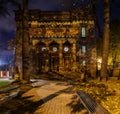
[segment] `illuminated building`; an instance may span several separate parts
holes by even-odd
[[[95,15],[92,10],[92,9],[88,7],[86,8],[81,8],[68,11],[47,11],[33,10],[29,10],[28,15],[28,21],[29,25],[28,30],[29,34],[29,38],[31,53],[31,67],[37,72],[43,72],[54,71],[59,72],[72,71],[76,71],[82,66],[84,66],[89,69],[92,75],[95,76],[96,68],[96,49],[95,26]],[[22,11],[16,11],[16,15],[15,13],[16,19],[17,30],[16,37],[18,39],[22,39]]]

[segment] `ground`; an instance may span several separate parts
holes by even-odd
[[[106,82],[101,82],[97,80],[92,80],[87,83],[76,84],[75,87],[78,91],[79,89],[84,91],[88,93],[98,102],[103,106],[112,114],[120,114],[120,104],[119,106],[120,102],[120,80],[116,80],[118,79],[113,77],[111,78]]]
[[[120,114],[120,84],[120,80],[116,80],[118,79],[116,77],[112,77],[106,82],[101,82],[95,79],[93,81],[93,79],[86,82],[82,82],[78,80],[74,81],[71,81],[70,84],[72,85],[73,89],[70,89],[69,91],[65,91],[69,93],[67,94],[74,93],[75,93],[76,90],[82,90],[86,92],[91,96],[104,107],[112,114]],[[27,108],[30,110],[35,110],[34,104],[30,105],[32,103],[28,100],[26,100],[20,97],[18,97],[6,103],[1,106],[0,107],[0,111],[3,112],[5,111],[3,110],[17,109],[26,110],[25,108]],[[28,84],[21,84],[21,94],[22,94],[32,89],[30,85]],[[77,104],[76,104],[73,106],[79,108],[79,103]],[[42,105],[43,102],[41,101],[37,104]],[[32,96],[33,93],[30,93],[28,94]],[[38,98],[39,96],[36,96],[36,100]],[[26,113],[29,114],[34,114],[32,113]],[[68,83],[67,81],[69,80],[66,80],[67,84]],[[41,113],[39,114],[43,114],[45,113]],[[54,81],[56,82],[55,79]],[[53,106],[52,108],[54,109]],[[27,107],[26,106],[27,103]],[[14,114],[13,112],[12,114]],[[65,96],[66,98],[66,95]]]

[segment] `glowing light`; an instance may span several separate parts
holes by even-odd
[[[102,59],[100,57],[97,61],[98,63],[102,63]]]
[[[97,69],[100,70],[101,70],[101,66],[102,60],[103,59],[99,58],[97,60]]]

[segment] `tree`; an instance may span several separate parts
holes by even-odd
[[[30,63],[30,53],[29,38],[29,33],[28,28],[29,30],[28,26],[29,28],[28,23],[28,0],[23,0],[23,19],[22,17],[23,21],[22,19],[23,29],[22,44],[22,72],[23,80],[24,80],[28,82],[30,81],[30,69],[29,71]]]
[[[22,1],[23,5],[23,9],[22,10],[20,6],[19,11],[21,12],[22,16],[22,30],[21,35],[22,33],[22,38],[20,39],[16,38],[16,49],[17,47],[16,52],[18,50],[20,51],[19,53],[15,52],[18,54],[21,54],[22,60],[21,58],[22,62],[22,76],[21,80],[25,80],[23,81],[28,82],[30,81],[30,69],[29,71],[30,67],[30,52],[29,37],[29,32],[28,17],[28,0],[24,0]]]
[[[0,0],[0,7],[1,11],[0,9],[0,15],[4,17],[6,17],[6,15],[10,15],[9,9],[7,7],[8,3],[10,3],[15,6],[20,7],[20,4],[15,0]],[[16,46],[20,44],[17,42],[15,41],[17,40],[12,40],[8,42],[8,48],[15,48],[19,46]],[[15,51],[15,55],[14,60],[15,62],[16,57],[18,57],[19,56],[20,58],[19,51],[21,50],[16,49]],[[19,66],[15,64],[14,69],[14,72],[16,72],[15,68],[16,69],[17,68],[21,68]],[[19,72],[21,72],[20,69]],[[16,55],[16,53],[17,53],[17,54]],[[18,72],[19,71],[17,71],[17,72]]]
[[[6,15],[10,15],[9,10],[7,8],[7,4],[10,3],[11,3],[16,6],[19,6],[19,3],[15,0],[0,0],[0,15],[5,17]]]
[[[115,67],[117,62],[120,62],[120,58],[119,57],[120,53],[119,49],[120,51],[120,44],[119,46],[120,42],[119,38],[120,34],[120,28],[119,30],[120,26],[120,21],[115,20],[111,22],[110,27],[111,29],[110,34],[110,38],[109,53],[109,60],[108,58],[109,62],[109,66],[110,65],[114,68]]]
[[[28,13],[28,9],[27,4],[28,6],[28,0],[23,0],[23,13],[22,24],[23,30],[22,35],[23,33],[22,40],[22,71],[23,69],[22,74],[23,79],[27,81],[28,83],[30,79],[29,74],[29,44],[28,29],[28,19],[27,15]],[[0,9],[1,9],[0,11],[0,15],[4,16],[9,15],[10,15],[8,10],[7,9],[7,3],[11,3],[17,6],[17,8],[18,6],[20,10],[21,6],[16,0],[0,0]],[[19,47],[17,45],[20,45],[20,43],[18,43],[20,39],[16,39],[16,45],[15,47]],[[17,54],[20,53],[16,51],[20,51],[21,50],[17,49],[15,50]],[[19,55],[15,55],[17,56]]]
[[[110,20],[110,15],[109,10],[110,12],[109,4],[110,4],[109,0],[104,0],[104,25],[103,40],[103,46],[102,55],[102,59],[101,74],[101,80],[107,80],[107,69],[108,61],[109,47],[109,34],[110,30],[109,26]]]
[[[109,47],[109,35],[110,27],[109,29],[110,17],[110,10],[109,6],[110,4],[110,0],[103,0],[104,6],[103,5],[104,13],[104,17],[103,15],[104,19],[104,25],[103,36],[102,34],[103,38],[103,42],[102,53],[102,59],[101,74],[101,80],[107,79],[107,69],[108,61]],[[95,4],[97,0],[89,0],[90,3],[91,1],[93,8],[97,8],[95,6]],[[86,0],[82,0],[80,1],[84,1]]]
[[[1,16],[6,16],[4,15],[8,14],[8,10],[6,9],[5,4],[3,0],[0,0],[0,10],[1,8],[0,13]]]

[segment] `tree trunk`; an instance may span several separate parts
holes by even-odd
[[[28,83],[30,81],[29,66],[30,65],[29,62],[30,64],[29,57],[30,59],[29,50],[30,50],[29,47],[30,49],[29,44],[29,33],[28,28],[29,30],[28,26],[29,28],[28,23],[28,0],[23,0],[23,31],[22,46],[22,72],[23,80],[27,81]]]
[[[107,70],[108,60],[109,46],[109,28],[110,30],[109,25],[110,21],[109,14],[109,0],[104,0],[104,26],[103,41],[103,46],[102,59],[101,74],[101,80],[107,80]]]
[[[17,24],[17,28],[18,30],[16,32],[15,46],[14,51],[14,73],[17,74],[15,73],[21,74],[19,76],[21,81],[23,79],[22,74],[22,65],[21,67],[22,62],[21,64],[22,58],[22,24],[15,23]],[[22,11],[20,7],[19,10],[20,11]]]

